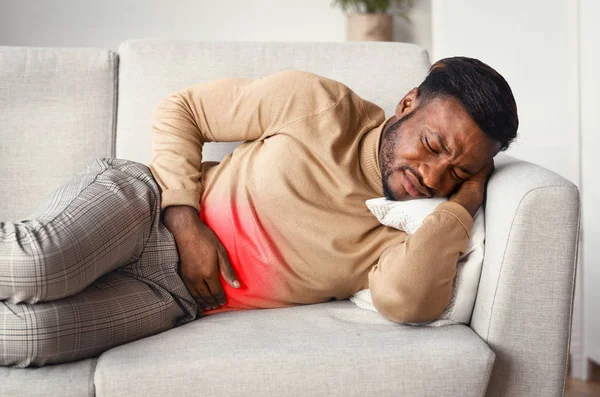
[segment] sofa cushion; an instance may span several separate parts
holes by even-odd
[[[111,156],[116,106],[116,77],[117,55],[107,50],[91,49],[12,47],[0,47],[0,167],[0,221],[19,220],[29,215],[43,198],[78,172],[94,157]]]
[[[5,397],[74,397],[94,397],[93,375],[97,359],[87,359],[80,361],[58,365],[50,365],[39,368],[20,368],[0,367],[0,396]]]
[[[162,40],[132,40],[124,43],[119,47],[120,67],[116,156],[148,164],[151,158],[150,121],[154,109],[165,96],[172,92],[203,81],[229,77],[257,78],[283,70],[290,69],[305,70],[338,80],[352,88],[358,95],[383,107],[390,116],[403,95],[422,81],[429,67],[429,60],[426,52],[416,45],[404,43],[364,42],[336,43],[281,43],[193,42]],[[204,159],[219,161],[239,143],[208,143],[203,151]]]
[[[458,325],[438,328],[398,325],[373,312],[358,308],[348,300],[296,307],[230,312],[210,315],[169,331],[112,349],[100,356],[95,376],[96,393],[99,397],[172,396],[207,395],[217,397],[285,395],[290,396],[483,396],[495,355],[469,327]]]

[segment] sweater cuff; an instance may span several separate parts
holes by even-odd
[[[184,205],[194,207],[198,212],[199,210],[200,193],[194,190],[166,190],[162,192],[161,201],[161,210],[164,210],[166,207],[178,205]]]
[[[448,213],[455,218],[462,225],[466,232],[469,237],[473,226],[473,218],[469,212],[461,205],[455,202],[447,201],[437,206],[434,212],[444,212]]]

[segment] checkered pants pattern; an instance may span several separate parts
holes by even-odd
[[[61,363],[93,357],[113,347],[161,332],[197,319],[198,305],[178,275],[178,255],[174,239],[160,219],[160,191],[148,168],[141,164],[125,160],[102,158],[92,162],[71,181],[45,199],[30,218],[17,223],[0,222],[0,365],[22,367]]]

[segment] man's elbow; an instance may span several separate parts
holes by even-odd
[[[449,301],[433,301],[427,297],[407,297],[394,292],[374,294],[372,290],[371,294],[373,304],[377,311],[385,317],[390,320],[397,323],[420,323],[429,322],[438,319],[442,314]]]

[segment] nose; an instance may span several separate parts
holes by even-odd
[[[444,174],[446,172],[447,166],[446,162],[439,160],[441,161],[429,162],[422,162],[419,167],[419,172],[423,179],[423,183],[429,188],[434,191],[439,190],[441,186]]]

